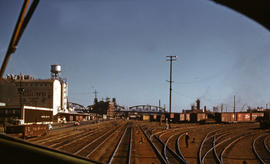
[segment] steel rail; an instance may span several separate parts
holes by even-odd
[[[59,137],[59,133],[55,133],[57,134],[46,136],[36,138],[32,138],[28,139],[28,141],[35,142],[40,142],[52,139],[53,140],[54,138],[58,138]],[[94,124],[93,123],[93,127],[80,127],[78,131],[82,129],[85,130],[90,131],[94,131],[96,129],[100,129],[96,127],[98,126]],[[70,126],[68,127],[64,127],[67,128],[71,128],[69,129],[65,129],[64,133],[70,132],[71,131],[75,131],[70,129],[74,126]],[[59,130],[60,129],[53,129],[55,132]],[[66,136],[71,135],[73,134],[66,134]],[[64,132],[60,133],[63,134],[63,133]],[[62,134],[61,138],[63,136]],[[89,125],[91,124],[86,124]]]
[[[91,131],[84,133],[81,134],[77,133],[73,134],[69,134],[58,137],[57,136],[53,138],[44,139],[40,142],[36,142],[36,143],[43,144],[50,142],[53,142],[57,140],[64,139],[68,139],[74,137],[75,137],[76,140],[78,134],[78,137],[83,137],[86,133],[87,135],[93,133],[91,134],[95,134],[95,133],[105,129],[106,129],[108,128],[103,128],[101,129],[91,130]],[[60,143],[55,143],[48,146],[53,146],[57,144],[58,144]],[[75,139],[74,141],[76,141]]]
[[[115,156],[116,152],[117,152],[120,145],[126,133],[127,129],[127,128],[126,126],[125,130],[122,135],[118,142],[118,143],[113,152],[108,162],[108,164],[111,164]]]
[[[224,136],[228,135],[226,134],[231,134],[231,132],[224,132],[224,133],[216,138],[216,135],[215,135],[213,143],[213,148],[215,149],[213,149],[215,157],[218,161],[220,164],[221,162],[221,161],[217,153],[216,148],[217,147],[216,144],[217,140],[218,140]],[[228,141],[226,139],[221,142],[222,143]]]
[[[186,132],[182,133],[184,134],[179,135],[177,139],[177,143],[176,150],[180,157],[182,157],[183,160],[186,161],[187,164],[188,164],[187,160],[185,159],[182,153],[179,145],[180,145],[179,142],[181,138],[182,137],[183,137]]]
[[[128,164],[132,163],[131,162],[132,146],[132,142],[133,142],[132,138],[133,134],[133,128],[131,127],[130,137],[129,146],[128,160]]]
[[[102,142],[97,146],[90,152],[86,155],[86,158],[89,158],[92,153],[94,152],[102,145],[106,142],[107,142],[107,140],[111,138],[111,136],[117,131],[115,130],[114,129],[113,133],[112,133],[104,140],[102,141],[104,142]],[[124,125],[120,127],[118,127],[119,129],[123,127]]]
[[[171,153],[178,161],[183,162],[183,159],[169,147],[166,148],[171,152]],[[154,136],[163,146],[163,156],[169,164],[169,160],[168,162],[166,155],[165,157],[164,150],[165,144],[158,136],[154,135]],[[165,151],[166,153],[166,150]]]
[[[213,150],[215,151],[215,148],[222,144],[223,143],[228,141],[232,139],[231,137],[228,138],[217,144],[215,144],[215,142],[216,134],[212,136],[211,135],[211,139],[213,137],[214,138],[213,143],[213,147],[211,148],[206,152],[202,158],[202,162],[204,163],[204,160],[208,154],[209,153]],[[216,155],[216,159],[220,162],[218,163],[221,163],[220,157],[219,159]]]
[[[114,130],[110,130],[106,133],[105,133],[97,138],[86,145],[85,146],[78,150],[74,153],[73,154],[77,155],[78,154],[83,150],[95,142],[99,139],[108,134],[112,132]]]
[[[212,133],[214,133],[222,129],[217,129],[219,130],[215,130],[207,133],[200,145],[200,147],[198,153],[198,160],[200,161],[197,161],[201,164],[203,164],[202,157],[201,159],[202,150],[204,143],[208,140],[208,136]],[[212,135],[211,137],[213,137]]]
[[[266,138],[265,136],[264,142],[264,146],[266,150],[270,153],[270,150],[267,144],[267,141],[270,137],[270,136],[269,134]]]
[[[140,125],[140,128],[143,133],[152,147],[153,148],[161,163],[166,164],[167,164],[167,161],[162,155],[157,148],[153,143],[151,140],[151,139],[142,128]]]
[[[221,162],[217,154],[216,149],[216,141],[217,139],[215,134],[213,142],[213,149],[215,158],[217,159],[220,164]]]
[[[54,148],[59,149],[60,149],[65,146],[72,144],[75,142],[77,142],[77,139],[81,140],[82,139],[87,138],[90,134],[90,136],[94,135],[96,131],[89,131],[78,135],[73,135],[75,136],[71,135],[71,136],[66,138],[62,141],[60,143],[58,142],[50,145],[48,146],[52,147],[56,146],[56,147]],[[56,145],[57,145],[58,145],[57,147]]]
[[[165,143],[164,148],[163,152],[164,151],[165,158],[167,158],[166,151],[167,148],[170,152],[171,150],[171,154],[172,152],[176,158],[177,156],[178,160],[179,158],[181,162],[186,164],[187,163],[185,159],[183,158],[181,157],[183,156],[181,156],[175,152],[169,147],[167,146],[169,141],[170,141],[171,138],[177,135],[180,135],[181,132],[177,134],[175,134],[169,137]],[[177,144],[177,143],[178,142],[174,143]]]
[[[252,147],[252,149],[255,154],[257,158],[260,162],[260,163],[265,164],[264,160],[262,158],[259,154],[256,149],[256,146],[255,145],[257,140],[267,134],[262,134],[258,136],[253,140]]]
[[[229,148],[234,144],[243,138],[249,136],[253,134],[247,133],[243,135],[235,138],[232,142],[225,147],[221,153],[220,156],[221,163],[225,163],[223,161],[223,156],[224,154],[227,150]]]
[[[96,132],[100,132],[101,130],[101,129],[98,129],[96,130],[90,131],[86,133],[83,133],[83,135],[75,136],[76,137],[72,139],[74,140],[65,144],[63,144],[55,148],[58,150],[64,147],[65,146],[70,145],[79,141],[75,139],[77,139],[82,140],[88,137],[96,134]],[[102,128],[102,129],[103,130],[107,130],[107,128]],[[114,129],[120,128],[120,127],[121,126],[117,127]]]

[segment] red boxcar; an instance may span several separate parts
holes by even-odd
[[[248,122],[251,120],[251,116],[250,118],[251,114],[249,113],[243,113],[245,112],[241,113],[243,112],[239,113],[241,112],[237,113],[236,114],[237,118],[236,116],[238,122]]]
[[[234,113],[221,113],[221,122],[226,122],[224,123],[228,122],[226,123],[230,122],[233,122],[234,120]]]

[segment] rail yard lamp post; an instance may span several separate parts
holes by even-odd
[[[21,111],[20,109],[21,113],[20,116],[21,114],[21,119],[23,119],[23,110],[22,97],[24,91],[24,87],[23,89],[21,85],[21,79],[20,82],[20,87],[18,88],[19,100]]]

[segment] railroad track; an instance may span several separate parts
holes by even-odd
[[[108,140],[115,132],[117,132],[122,129],[125,125],[123,125],[109,130],[105,132],[104,131],[99,133],[94,134],[94,137],[90,137],[85,140],[82,140],[78,143],[76,144],[78,145],[76,150],[72,152],[75,155],[83,156],[84,157],[89,158],[89,157],[94,150],[96,150],[96,146],[97,147],[102,144],[104,140]],[[80,143],[83,142],[82,144]]]
[[[266,164],[270,163],[270,153],[267,143],[267,138],[270,136],[269,133],[264,133],[256,137],[253,141],[252,147],[253,151],[255,154],[257,158],[260,162],[260,163],[265,164]]]
[[[194,124],[186,127],[180,124],[176,124],[170,129],[166,129],[157,124],[132,121],[122,121],[104,126],[87,128],[82,128],[75,130],[61,130],[66,133],[61,135],[60,130],[54,132],[51,136],[43,137],[39,140],[36,138],[30,139],[31,141],[60,151],[79,156],[92,161],[97,161],[101,163],[165,163],[163,164],[185,163],[229,163],[238,160],[247,159],[248,163],[252,160],[259,161],[255,158],[262,159],[261,163],[270,163],[267,152],[268,147],[267,143],[270,138],[270,134],[265,131],[257,129],[255,124],[242,124],[220,125],[198,125]],[[246,154],[242,157],[238,157],[230,150],[236,151],[238,147],[246,144],[250,145],[251,155],[247,156]],[[189,135],[196,139],[197,142],[193,142],[186,148],[184,142],[185,132],[189,132]],[[254,149],[252,153],[252,142]],[[196,155],[193,154],[197,151]]]
[[[59,150],[65,150],[65,148],[75,146],[73,145],[77,145],[77,143],[82,141],[84,140],[88,140],[89,138],[93,138],[98,135],[96,134],[100,134],[104,133],[104,132],[109,130],[109,128],[101,128],[103,129],[99,129],[92,131],[83,133],[79,135],[70,137],[62,141],[54,143],[49,146]]]
[[[111,156],[108,162],[109,164],[116,163],[116,164],[121,163],[126,163],[130,164],[131,162],[131,158],[132,142],[132,138],[133,128],[131,127],[126,127],[126,128],[120,139]]]
[[[85,125],[78,127],[70,127],[63,130],[64,129],[58,130],[59,131],[53,133],[49,133],[49,135],[37,137],[27,139],[27,141],[31,142],[40,143],[38,144],[43,144],[47,142],[59,139],[63,139],[67,137],[72,137],[72,136],[87,132],[91,131],[95,131],[96,129],[100,129],[98,124],[92,124],[91,127],[89,127],[86,125]],[[104,122],[103,126],[104,125],[110,125],[109,122]],[[114,124],[116,125],[115,122]]]
[[[223,163],[223,155],[227,148],[226,149],[227,145],[229,147],[239,140],[244,136],[248,134],[247,131],[251,128],[249,124],[248,126],[244,124],[243,125],[239,125],[235,126],[236,125],[228,126],[228,127],[212,131],[209,132],[202,141],[198,152],[198,163],[203,164],[207,159],[207,163]]]
[[[155,134],[152,134],[151,131],[146,128],[142,131],[146,131],[145,133],[149,139],[148,141],[149,141],[155,150],[160,159],[161,163],[185,163],[185,162],[180,156],[167,146],[168,142],[167,144],[160,139],[160,137]]]
[[[90,136],[92,136],[98,133],[100,133],[109,129],[113,128],[113,126],[108,126],[110,127],[105,127],[99,128],[92,130],[87,131],[87,129],[80,130],[78,133],[78,130],[73,131],[75,130],[70,131],[67,135],[63,135],[56,137],[44,139],[40,141],[36,142],[36,143],[53,148],[58,149],[65,146],[66,145],[74,142],[75,141],[83,139],[81,138],[86,138]]]
[[[98,129],[90,131],[84,131],[80,133],[72,134],[65,136],[61,136],[58,138],[50,139],[46,141],[41,142],[40,144],[45,145],[43,146],[47,146],[58,149],[58,148],[67,145],[65,144],[69,144],[73,142],[74,141],[78,140],[82,138],[87,138],[85,137],[91,136],[102,131],[105,131],[109,128],[101,128],[103,129]]]
[[[159,130],[160,131],[154,129],[155,133],[150,134],[150,138],[155,142],[155,140],[160,140],[159,143],[155,143],[156,146],[159,152],[162,154],[163,158],[167,159],[167,163],[174,163],[177,161],[170,161],[171,159],[175,159],[179,162],[177,163],[188,163],[188,162],[185,158],[180,148],[180,139],[184,136],[185,132],[194,130],[195,132],[196,128],[200,128],[203,126],[194,124],[190,126],[189,126],[175,127],[171,129],[163,130],[165,129]],[[214,125],[205,125],[204,128],[213,128],[216,126]],[[162,152],[161,150],[162,148]]]
[[[141,130],[144,134],[148,141],[152,147],[157,156],[160,161],[160,163],[165,164],[167,164],[167,161],[164,157],[160,151],[160,147],[159,149],[152,141],[150,137],[152,133],[151,134],[150,130],[147,130],[147,128],[141,126],[140,128]]]

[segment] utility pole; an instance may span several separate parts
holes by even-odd
[[[236,117],[235,104],[235,95],[234,98],[234,108],[233,106],[234,114],[234,121],[236,121]]]
[[[96,88],[94,92],[93,92],[95,96],[95,100],[97,97],[97,95],[98,91],[97,93]]]
[[[98,102],[97,95],[98,91],[97,93],[96,88],[94,92],[93,92],[95,96],[94,100],[94,104],[96,104]]]
[[[177,56],[165,56],[168,58],[167,61],[170,61],[170,77],[169,84],[170,82],[169,95],[169,112],[171,115],[171,106],[172,92],[172,81],[173,83],[172,78],[172,62],[175,61],[176,61]]]
[[[159,98],[159,102],[158,107],[159,107],[158,110],[160,111],[161,106],[161,102]]]

